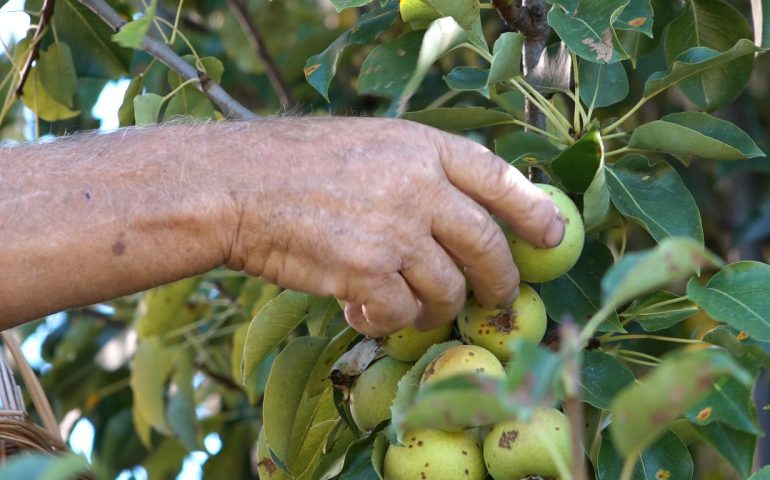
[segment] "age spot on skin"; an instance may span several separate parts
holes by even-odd
[[[112,253],[116,256],[120,256],[124,254],[126,249],[126,244],[124,238],[125,233],[121,232],[118,237],[117,241],[112,245]]]

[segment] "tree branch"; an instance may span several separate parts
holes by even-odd
[[[274,60],[268,51],[263,37],[259,29],[252,19],[248,12],[243,0],[228,0],[237,20],[246,34],[252,47],[255,51],[265,66],[268,78],[279,98],[280,102],[285,110],[293,108],[295,104],[288,87],[277,66]]]
[[[522,0],[521,6],[518,0],[491,0],[504,23],[509,27],[518,31],[526,37],[524,48],[524,67],[523,72],[525,76],[536,67],[546,46],[546,42],[550,32],[550,28],[547,22],[547,6],[545,0]],[[546,116],[530,101],[525,99],[525,121],[531,125],[542,130],[546,130]],[[530,168],[530,178],[533,182],[544,183],[546,178],[543,172],[537,168]]]
[[[243,120],[260,118],[255,114],[235,100],[218,84],[211,79],[203,72],[199,71],[185,61],[163,42],[146,35],[142,41],[142,47],[144,51],[156,58],[176,72],[185,80],[199,79],[198,87],[220,110],[226,118]],[[80,0],[81,3],[92,11],[117,33],[126,22],[112,7],[103,0]]]
[[[39,21],[30,45],[30,52],[20,72],[20,79],[15,92],[18,97],[23,96],[23,88],[25,84],[32,67],[32,63],[39,58],[39,52],[40,42],[47,26],[54,12],[55,0],[44,0]]]

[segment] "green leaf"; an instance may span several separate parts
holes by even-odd
[[[694,465],[690,453],[687,448],[677,436],[670,432],[666,432],[661,438],[638,455],[638,459],[632,475],[629,480],[657,480],[666,479],[689,480],[693,477]],[[622,456],[617,452],[610,440],[610,436],[605,432],[602,437],[598,455],[598,480],[615,480],[620,479],[624,461]]]
[[[461,375],[454,377],[440,380],[420,389],[412,404],[404,413],[397,426],[405,430],[426,429],[434,429],[451,430],[460,427],[472,427],[492,424],[516,417],[516,412],[519,405],[505,395],[505,381],[499,378],[475,375]]]
[[[135,114],[134,105],[134,98],[139,95],[141,95],[144,85],[144,75],[140,74],[132,79],[124,94],[123,101],[118,111],[119,125],[122,127],[130,126],[134,125]]]
[[[629,0],[581,0],[578,8],[569,8],[573,2],[567,2],[563,0],[553,0],[554,5],[548,13],[548,22],[572,52],[589,61],[600,63],[615,63],[628,58],[617,37],[613,24]]]
[[[746,478],[751,474],[756,446],[757,436],[733,429],[718,422],[702,426],[696,428],[696,432],[699,438],[714,448],[718,454],[731,464],[739,475],[739,478]]]
[[[413,403],[418,391],[420,380],[429,363],[449,349],[460,344],[458,340],[432,345],[426,352],[404,376],[400,379],[398,383],[396,396],[391,406],[392,420],[392,424],[395,429],[396,435],[399,442],[403,440],[404,429],[403,425],[406,413]]]
[[[579,325],[585,325],[590,317],[598,311],[601,305],[601,290],[600,286],[602,277],[614,262],[612,254],[606,246],[599,241],[588,239],[576,264],[569,272],[555,280],[541,285],[540,294],[550,318],[559,323],[566,320],[573,321]],[[619,321],[617,315],[613,313],[597,330],[605,332],[625,332]]]
[[[684,80],[712,69],[726,65],[736,59],[755,53],[760,50],[753,42],[747,39],[740,39],[729,50],[722,52],[706,47],[694,47],[681,53],[670,65],[669,70],[653,73],[645,83],[644,98],[651,98],[667,88]]]
[[[55,100],[46,90],[41,77],[39,67],[35,66],[30,69],[24,88],[22,99],[23,103],[41,119],[51,122],[71,118],[78,115],[80,111],[74,111],[65,105]]]
[[[590,107],[595,108],[607,107],[623,100],[627,97],[629,89],[628,77],[622,63],[606,64],[601,64],[585,61],[580,61],[578,69],[578,77],[580,88],[580,97],[583,102]]]
[[[664,30],[675,17],[679,15],[683,8],[683,3],[666,0],[651,0],[654,21],[652,21],[651,37],[645,36],[646,34],[639,30],[632,30],[624,32],[621,39],[625,50],[629,53],[632,66],[636,70],[638,59],[654,51],[659,45],[662,39]],[[641,28],[645,28],[647,24],[641,26]],[[619,28],[616,22],[615,28]],[[631,3],[627,8],[631,8]]]
[[[361,17],[358,23],[341,35],[322,52],[308,58],[304,68],[304,73],[308,83],[329,101],[328,92],[332,80],[336,73],[339,60],[346,48],[352,45],[359,45],[373,43],[381,33],[388,29],[398,15],[398,2],[390,2],[383,6],[379,6]],[[366,72],[363,65],[362,72]]]
[[[492,84],[510,79],[519,75],[521,71],[521,63],[522,49],[525,39],[523,35],[517,32],[508,32],[501,34],[496,41],[493,48],[493,54],[487,83]],[[475,2],[465,2],[468,3],[477,3]]]
[[[393,105],[392,109],[397,115],[405,111],[409,100],[419,87],[433,64],[447,53],[465,44],[472,44],[477,40],[451,17],[445,17],[432,22],[429,28],[425,31],[416,64],[408,81],[404,86],[397,100]],[[388,64],[382,64],[381,69],[388,69]],[[363,94],[363,89],[359,89]]]
[[[754,28],[754,35],[755,43],[766,49],[770,47],[770,0],[751,0],[752,15]]]
[[[91,467],[85,457],[71,453],[66,453],[56,456],[41,452],[25,453],[10,456],[0,469],[0,478],[10,480],[14,479],[35,480],[69,480],[81,474],[86,475],[90,473]]]
[[[721,346],[729,351],[734,355],[739,356],[748,355],[755,361],[761,364],[766,368],[770,368],[770,343],[762,342],[747,336],[744,331],[742,335],[737,329],[726,326],[719,326],[710,331],[704,336],[703,340],[712,344]]]
[[[651,38],[653,37],[653,9],[649,0],[630,0],[613,24],[614,29],[635,31],[645,35]]]
[[[405,113],[401,118],[408,120],[414,121],[447,131],[455,131],[473,129],[494,125],[510,123],[513,119],[511,115],[503,111],[480,107],[443,107]]]
[[[767,466],[762,468],[753,474],[747,479],[749,480],[770,480],[770,466]]]
[[[732,375],[743,382],[750,383],[751,379],[727,353],[719,350],[700,350],[666,357],[661,365],[638,382],[628,387],[615,397],[611,404],[612,423],[610,427],[613,442],[623,456],[643,450],[653,443],[667,429],[668,425],[689,409],[705,395],[716,381],[727,375]]]
[[[345,353],[348,347],[360,334],[350,327],[346,327],[345,329],[332,339],[330,341],[323,352],[320,356],[315,367],[308,377],[307,385],[305,394],[310,397],[320,394],[323,390],[331,385],[329,378],[336,361]]]
[[[169,120],[177,116],[188,116],[205,119],[215,118],[215,110],[209,98],[194,85],[187,85],[176,92],[170,100],[164,113],[164,119]],[[221,61],[214,57],[201,57],[200,61],[203,71],[207,77],[215,82],[219,83],[224,69]],[[168,70],[167,81],[172,89],[179,87],[185,80],[174,70]],[[197,69],[195,57],[191,55],[186,55],[182,58]]]
[[[159,95],[152,93],[148,93],[136,96],[133,100],[134,107],[135,123],[137,125],[143,125],[154,124],[158,122],[164,99]]]
[[[616,308],[648,292],[662,288],[671,283],[685,279],[697,272],[704,266],[721,266],[721,260],[706,250],[703,246],[688,238],[669,237],[660,242],[659,246],[647,251],[627,254],[607,272],[602,281],[602,291],[605,305]]]
[[[311,336],[330,336],[337,332],[328,332],[330,323],[335,316],[340,315],[344,315],[339,304],[335,298],[331,297],[323,297],[311,295],[308,300],[308,313],[306,321]]]
[[[669,65],[688,49],[696,47],[707,48],[721,52],[729,50],[738,40],[751,38],[751,31],[744,17],[736,8],[721,0],[689,0],[681,14],[671,22],[665,33],[664,48]],[[753,57],[745,56],[730,61],[712,70],[681,81],[678,85],[681,91],[702,110],[713,111],[733,101],[747,85],[753,69]]]
[[[500,136],[495,139],[495,150],[496,154],[511,164],[520,167],[547,164],[560,153],[559,149],[542,136],[531,132],[519,131]]]
[[[299,467],[302,462],[298,462],[302,446],[307,437],[322,398],[329,395],[316,395],[308,398],[305,393],[308,378],[328,343],[329,339],[314,337],[299,337],[293,341],[279,354],[274,363],[265,390],[263,409],[263,419],[267,443],[274,455],[296,476],[304,472]],[[329,393],[331,388],[324,391]]]
[[[694,156],[718,160],[734,160],[765,156],[748,134],[733,124],[704,113],[694,112],[681,112],[667,115],[658,120],[637,127],[633,132],[628,147],[644,150],[664,152],[685,157]]]
[[[200,438],[200,430],[197,419],[196,412],[195,389],[193,385],[193,377],[195,373],[192,356],[188,351],[180,350],[177,354],[174,363],[174,372],[172,378],[172,383],[175,387],[170,395],[166,410],[166,414],[171,431],[183,446],[190,451],[200,450],[204,448]]]
[[[372,436],[360,440],[351,444],[345,456],[345,466],[339,475],[338,480],[378,480],[379,478],[374,468],[372,461],[372,455],[374,448],[374,441],[377,436]]]
[[[148,424],[160,432],[168,435],[171,431],[165,414],[165,386],[173,367],[173,356],[169,354],[169,347],[165,346],[157,337],[144,339],[139,345],[134,358],[131,362],[130,384],[134,400],[134,408]]]
[[[458,0],[426,0],[442,17],[451,17],[461,26],[467,30],[471,30],[478,21],[480,13],[480,4],[478,1]]]
[[[113,41],[123,47],[129,48],[137,50],[141,49],[143,39],[149,31],[154,19],[157,7],[157,0],[152,0],[150,4],[145,11],[142,17],[131,21],[123,25],[118,32],[112,35]]]
[[[424,32],[420,31],[413,31],[378,45],[371,51],[361,66],[361,71],[358,81],[358,92],[362,95],[372,95],[390,98],[396,98],[401,94],[415,69]]]
[[[550,167],[553,173],[567,191],[571,192],[582,193],[589,187],[597,171],[603,163],[604,149],[599,131],[593,131],[586,134],[575,143],[564,150],[551,162]]]
[[[75,55],[73,59],[78,77],[87,77],[111,79],[121,76],[127,75],[133,54],[132,50],[120,46],[112,41],[111,37],[114,31],[94,13],[83,5],[77,0],[57,0],[51,24],[60,42],[65,42],[73,52],[88,52],[87,55]]]
[[[396,426],[405,430],[411,430],[428,428],[453,429],[459,426],[470,427],[488,425],[511,419],[528,418],[536,407],[553,402],[555,385],[561,372],[561,358],[556,354],[532,342],[516,339],[513,344],[511,371],[506,379],[475,375],[462,375],[440,380],[420,388],[412,403],[403,413]]]
[[[486,98],[489,98],[489,89],[487,82],[489,75],[489,70],[482,69],[471,67],[459,66],[451,70],[444,78],[450,89],[457,91],[477,91]]]
[[[585,353],[582,365],[581,380],[580,378],[581,394],[583,400],[597,408],[607,411],[613,398],[626,387],[634,382],[634,375],[629,368],[616,358],[603,352],[591,351]]]
[[[606,179],[606,168],[603,163],[602,166],[597,170],[595,175],[585,192],[583,198],[583,209],[584,225],[587,231],[591,231],[603,225],[609,216],[611,211],[610,192]]]
[[[262,308],[251,321],[245,343],[241,371],[241,378],[243,382],[248,378],[253,370],[258,366],[271,351],[280,345],[288,336],[303,320],[307,314],[308,304],[308,295],[290,290],[285,290]]]
[[[47,94],[55,101],[70,108],[73,107],[73,97],[75,93],[77,85],[77,80],[74,63],[69,46],[65,43],[60,42],[52,44],[47,50],[41,52],[37,64],[40,81]]]
[[[695,425],[706,425],[716,421],[728,426],[757,436],[762,433],[758,425],[753,402],[751,398],[751,389],[745,385],[732,378],[723,378],[714,385],[708,395],[686,412],[685,417]]]
[[[621,214],[637,222],[649,232],[655,240],[659,242],[668,237],[688,237],[702,244],[704,240],[700,214],[693,197],[676,171],[666,161],[659,161],[651,164],[649,159],[642,155],[627,155],[611,166],[607,167],[607,182],[613,204]],[[674,210],[671,205],[677,205]]]
[[[196,290],[204,278],[199,276],[185,279],[155,288],[147,292],[139,304],[137,311],[137,318],[135,327],[140,340],[166,333],[187,324],[190,318],[185,312],[190,310],[188,304],[190,297]]]
[[[767,287],[770,283],[770,265],[751,261],[743,261],[728,265],[712,277],[704,287],[694,278],[687,285],[687,296],[701,307],[707,315],[714,319],[745,331],[749,336],[761,341],[770,341],[770,304],[768,300]]]
[[[658,291],[635,300],[622,314],[623,319],[632,319],[648,332],[658,331],[669,328],[694,315],[699,311],[698,307],[692,302],[686,299],[672,303],[666,303],[676,299],[682,299],[678,295],[665,291]]]
[[[333,4],[337,12],[339,12],[345,9],[350,8],[360,7],[369,4],[374,0],[331,0],[332,6]]]

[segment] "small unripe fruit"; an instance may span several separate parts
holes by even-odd
[[[426,0],[400,0],[399,5],[400,12],[403,20],[411,25],[415,29],[425,29],[433,21],[441,17],[440,13]]]
[[[559,277],[568,271],[574,266],[581,254],[584,243],[584,228],[582,218],[577,208],[570,198],[559,189],[550,185],[538,184],[536,185],[546,192],[558,208],[565,223],[565,231],[562,242],[555,248],[540,248],[534,246],[513,232],[507,231],[508,242],[513,259],[520,272],[521,280],[528,282],[539,283],[550,281]]]
[[[561,459],[564,465],[569,467],[571,458],[569,425],[567,419],[560,411],[553,408],[541,408],[536,410],[529,422],[510,421],[495,425],[485,437],[483,452],[486,467],[495,480],[504,480],[537,477],[561,480],[556,463],[549,452]]]
[[[467,374],[477,374],[503,378],[506,374],[502,365],[495,355],[482,347],[471,345],[458,345],[444,352],[427,366],[421,378],[421,385],[426,385],[435,381],[453,376]]]
[[[391,417],[390,407],[396,395],[398,381],[411,368],[412,364],[399,361],[389,357],[383,357],[367,368],[357,379],[350,392],[350,410],[354,421],[360,430],[367,432],[373,429],[382,422]]]
[[[419,331],[412,327],[405,328],[383,338],[382,349],[387,355],[401,361],[408,362],[412,362],[417,360],[434,344],[443,342],[448,340],[452,332],[453,324],[450,323],[437,328],[425,331]]]
[[[405,433],[404,446],[392,445],[387,450],[384,461],[384,480],[482,480],[486,474],[480,446],[472,432],[446,432],[435,430],[417,430]]]
[[[459,330],[464,342],[483,347],[492,352],[502,362],[507,362],[510,358],[509,342],[516,338],[523,338],[538,344],[543,338],[546,330],[547,320],[545,307],[540,297],[534,289],[523,283],[520,286],[520,295],[511,307],[494,310],[487,310],[482,307],[473,299],[469,299],[458,315],[457,322]]]

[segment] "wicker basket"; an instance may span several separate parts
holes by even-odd
[[[24,452],[45,452],[53,454],[69,451],[61,436],[57,423],[47,398],[37,377],[25,359],[14,336],[9,332],[2,332],[2,338],[5,349],[15,364],[32,401],[34,407],[43,426],[35,424],[25,407],[21,387],[17,384],[12,370],[5,355],[0,354],[0,465],[4,465],[8,458]]]

